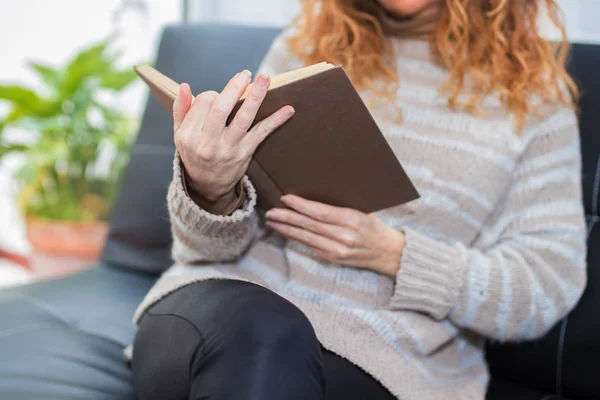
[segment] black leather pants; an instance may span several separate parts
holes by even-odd
[[[141,321],[135,341],[132,365],[136,390],[140,400],[159,399],[266,400],[351,400],[355,399],[392,400],[393,396],[368,374],[341,357],[322,349],[307,318],[297,307],[268,289],[245,282],[226,280],[213,280],[193,284],[179,289],[150,308]]]

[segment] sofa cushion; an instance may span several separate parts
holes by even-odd
[[[12,400],[51,399],[58,400],[109,399],[132,400],[136,399],[132,382],[132,373],[123,358],[123,348],[119,343],[76,329],[35,303],[23,302],[15,301],[0,301],[0,314],[3,318],[0,327],[0,399]]]
[[[0,290],[0,399],[20,400],[39,399],[135,399],[131,372],[124,359],[123,350],[125,346],[132,343],[135,332],[132,322],[133,312],[154,281],[153,277],[112,267],[108,265],[101,265],[72,276]]]
[[[125,346],[132,343],[135,332],[132,321],[134,311],[155,281],[155,277],[118,268],[102,263],[95,267],[60,279],[39,281],[33,284],[13,287],[0,290],[0,306],[6,306],[0,316],[0,331],[11,331],[14,327],[12,317],[4,313],[11,310],[18,315],[22,314],[21,309],[28,309],[33,306],[65,324],[79,330]],[[35,323],[37,318],[32,316],[30,320]]]
[[[172,164],[174,152],[172,118],[153,97],[149,97],[138,136],[131,153],[131,160],[124,177],[119,198],[111,219],[111,229],[103,255],[105,261],[125,267],[155,274],[162,272],[171,265],[171,236],[166,203],[167,188],[172,178]],[[244,69],[256,70],[278,30],[273,28],[257,28],[208,24],[171,26],[165,30],[160,44],[156,68],[177,81],[190,83],[194,93],[223,88],[232,76]]]
[[[492,374],[496,377],[567,397],[597,399],[600,391],[600,321],[597,317],[600,312],[600,229],[598,222],[600,199],[600,79],[598,79],[598,66],[600,66],[600,45],[574,45],[570,71],[584,93],[580,101],[581,114],[580,119],[583,165],[582,178],[584,194],[584,202],[588,224],[588,281],[586,289],[579,303],[569,316],[560,322],[541,340],[517,344],[489,345],[487,355]]]

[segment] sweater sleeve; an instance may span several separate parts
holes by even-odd
[[[235,260],[246,250],[251,246],[255,239],[263,233],[264,226],[260,223],[261,215],[256,208],[257,194],[248,176],[244,176],[243,183],[247,195],[244,205],[229,216],[221,216],[212,214],[202,209],[187,196],[183,187],[180,159],[176,153],[174,161],[174,175],[168,191],[168,202],[173,240],[172,255],[175,262],[182,264],[194,264],[206,262],[225,262]],[[290,54],[287,44],[287,39],[291,33],[290,27],[276,37],[268,50],[259,67],[259,72],[272,76],[301,66],[301,62]]]
[[[581,161],[577,123],[574,113],[564,110],[544,120],[525,133],[526,147],[514,170],[512,183],[498,209],[485,223],[473,247],[467,247],[459,243],[443,243],[413,229],[405,229],[406,244],[397,276],[395,290],[389,306],[394,309],[410,310],[427,313],[437,319],[449,318],[454,324],[474,331],[486,337],[502,341],[533,339],[543,335],[578,302],[586,283],[586,234],[581,185]]]
[[[232,261],[241,255],[250,245],[260,230],[258,223],[259,219],[256,207],[256,191],[247,176],[242,177],[246,198],[243,206],[228,216],[216,215],[203,210],[186,195],[183,185],[181,163],[178,153],[174,157],[173,172],[173,179],[170,185],[167,196],[173,239],[172,255],[175,262],[183,264],[192,264],[204,262],[221,262]]]

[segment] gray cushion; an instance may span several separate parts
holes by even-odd
[[[153,277],[116,268],[103,264],[74,276],[0,291],[0,399],[134,399],[130,369],[126,364],[122,353],[124,346],[132,342],[135,332],[131,322],[133,312],[154,281]]]
[[[171,263],[170,251],[171,237],[165,198],[168,185],[172,178],[172,161],[174,152],[172,118],[154,98],[150,97],[144,116],[143,121],[122,186],[120,197],[112,218],[110,236],[103,256],[106,261],[133,269],[155,273],[163,272]],[[179,82],[188,82],[195,94],[207,90],[221,90],[234,74],[245,69],[256,70],[278,30],[270,28],[258,28],[216,25],[170,27],[165,30],[160,46],[156,68]]]

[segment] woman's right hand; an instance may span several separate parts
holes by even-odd
[[[210,91],[199,94],[194,101],[188,84],[182,84],[173,108],[175,144],[186,173],[188,190],[193,200],[216,210],[226,209],[235,199],[235,187],[246,172],[252,156],[257,147],[265,138],[294,114],[294,109],[290,106],[283,107],[250,129],[270,85],[270,78],[260,75],[252,85],[245,100],[228,126],[227,120],[234,107],[251,82],[251,73],[246,70],[233,77],[221,93]]]

